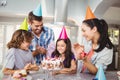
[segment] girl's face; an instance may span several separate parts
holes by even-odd
[[[93,39],[95,33],[93,32],[95,32],[94,28],[92,29],[84,23],[83,23],[81,28],[82,30],[82,34],[86,39],[87,40],[89,41]]]
[[[30,42],[28,42],[25,41],[21,44],[20,48],[24,50],[29,50]]]
[[[57,42],[57,49],[60,54],[64,54],[64,53],[66,50],[66,45],[64,41],[62,40],[61,40]]]

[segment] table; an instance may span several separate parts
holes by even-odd
[[[31,76],[32,78],[32,80],[91,80],[96,76],[91,74],[86,73],[88,74],[84,73],[74,74],[62,74],[56,75],[54,76],[49,73],[51,72],[35,72],[37,73],[32,73],[27,76]],[[117,76],[116,71],[107,71],[105,75],[106,75],[107,80],[118,80]],[[10,78],[5,77],[1,80],[10,80]]]
[[[48,80],[91,80],[96,76],[91,74],[85,73],[81,73],[77,74],[61,74],[53,76],[52,75],[52,79],[51,78],[51,74],[50,77],[48,76],[47,75],[48,79]],[[106,75],[106,79],[109,80],[118,80],[117,76],[116,71],[108,71],[104,74]],[[42,74],[43,75],[35,74],[30,75],[32,76],[33,80],[35,80],[43,78],[44,75]]]

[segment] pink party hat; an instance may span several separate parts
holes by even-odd
[[[60,34],[59,39],[68,39],[68,38],[65,27],[63,26],[62,30]]]

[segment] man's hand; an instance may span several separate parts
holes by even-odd
[[[32,52],[33,56],[35,56],[39,54],[46,54],[47,52],[47,50],[46,49],[42,47],[37,45],[36,48],[37,49]]]
[[[36,48],[38,53],[46,54],[47,50],[44,48],[40,46],[36,46],[38,47]]]

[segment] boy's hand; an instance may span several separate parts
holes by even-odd
[[[25,71],[26,69],[27,71],[31,69],[31,63],[29,63],[24,67]]]

